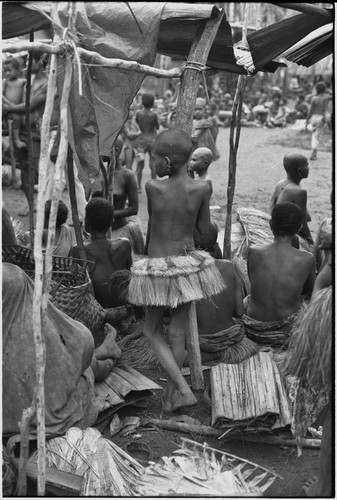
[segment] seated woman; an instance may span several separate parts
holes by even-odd
[[[73,245],[73,236],[71,228],[66,223],[68,216],[69,210],[65,203],[61,199],[59,202],[56,221],[55,236],[54,244],[53,255],[64,257],[68,257],[70,251]],[[48,229],[51,207],[51,200],[47,200],[45,204],[45,210],[44,225],[43,238],[42,243],[44,249],[47,245],[48,235]]]
[[[122,167],[119,157],[123,147],[123,139],[119,136],[114,144],[116,163],[113,178],[113,192],[114,220],[112,226],[112,238],[125,237],[129,239],[132,249],[135,254],[144,254],[144,238],[141,223],[138,215],[138,202],[137,181],[134,173],[129,169]]]
[[[103,408],[104,402],[96,398],[94,391],[94,382],[106,378],[122,354],[115,342],[116,330],[109,325],[105,325],[105,341],[94,351],[94,340],[89,330],[83,324],[71,319],[48,301],[46,317],[45,342],[46,348],[45,391],[46,426],[47,435],[65,433],[72,425],[83,429],[94,424],[98,414]],[[22,269],[13,264],[3,263],[2,316],[3,360],[3,435],[8,436],[18,433],[23,410],[29,407],[32,401],[35,387],[36,365],[33,326],[33,304],[34,284]],[[36,420],[34,419],[31,426],[31,432],[36,432]]]

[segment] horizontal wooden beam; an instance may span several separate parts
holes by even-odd
[[[290,9],[311,15],[318,15],[325,18],[330,21],[332,22],[333,18],[329,11],[308,3],[282,3],[268,2],[270,3],[277,6],[284,8]],[[330,9],[331,11],[332,13],[332,9]]]
[[[78,54],[84,62],[88,64],[134,71],[159,78],[178,78],[182,76],[183,68],[174,68],[170,70],[164,70],[141,64],[135,61],[131,61],[115,58],[106,58],[95,52],[84,49],[80,47],[76,48]],[[2,44],[2,52],[7,52],[12,53],[26,51],[44,52],[59,55],[65,54],[65,51],[69,52],[74,51],[73,47],[67,43],[54,44],[50,45],[45,43],[24,41],[24,42]]]

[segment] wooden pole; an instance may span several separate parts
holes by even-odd
[[[67,164],[68,184],[69,196],[71,204],[72,216],[76,240],[79,251],[80,259],[86,260],[86,254],[83,242],[82,235],[81,223],[79,219],[78,212],[77,201],[76,197],[75,182],[73,160],[73,153],[69,145],[68,147]]]
[[[227,198],[227,206],[225,228],[223,251],[223,258],[230,260],[231,258],[231,237],[232,215],[232,209],[234,197],[236,180],[237,152],[239,142],[241,127],[242,106],[244,90],[247,79],[247,75],[239,75],[237,85],[233,106],[230,124],[230,149],[229,158],[228,175]],[[234,138],[235,128],[236,130],[235,140]]]
[[[46,171],[48,163],[49,147],[49,136],[50,122],[53,109],[56,86],[57,62],[55,54],[51,58],[47,89],[45,108],[42,120],[41,135],[41,148],[39,166],[39,183],[37,205],[36,229],[34,243],[35,277],[35,281],[33,303],[33,317],[34,339],[36,358],[36,403],[37,425],[38,451],[38,469],[39,473],[37,491],[38,496],[44,496],[45,492],[45,403],[44,386],[45,364],[45,333],[42,327],[42,310],[41,306],[43,290],[43,279],[44,267],[42,247],[42,241],[44,222],[44,211],[46,180]]]
[[[29,227],[30,239],[32,246],[34,243],[34,182],[35,172],[33,158],[33,146],[31,130],[30,109],[31,81],[32,69],[33,55],[30,51],[29,56],[27,72],[26,95],[26,99],[25,103],[26,109],[26,124],[27,136],[28,158],[29,169],[28,182],[28,196],[29,218]],[[30,35],[30,42],[34,42],[34,32],[35,31],[31,30]]]
[[[201,69],[205,67],[207,61],[208,55],[215,37],[224,15],[224,10],[217,17],[203,22],[196,34],[191,47],[187,63],[187,69],[184,70],[181,83],[177,102],[176,123],[176,127],[183,130],[189,134],[192,132],[192,128],[194,108],[200,80]]]
[[[230,122],[230,147],[228,173],[227,200],[227,205],[223,250],[223,255],[224,259],[231,260],[231,239],[232,217],[232,208],[234,198],[236,179],[237,153],[241,129],[241,122],[243,99],[244,91],[247,80],[247,75],[239,75],[233,105],[232,114]],[[242,33],[242,45],[245,46],[249,49],[247,38],[247,30],[250,7],[247,2],[245,5],[245,12]]]
[[[191,136],[192,130],[193,116],[200,79],[201,70],[205,67],[209,52],[224,15],[224,10],[218,16],[202,23],[196,35],[191,47],[187,63],[187,67],[183,74],[177,101],[176,127],[183,130]],[[194,390],[202,390],[204,386],[197,324],[195,304],[192,302],[190,306],[188,323],[186,326],[186,341],[191,377],[191,385]]]
[[[77,47],[78,54],[86,64],[98,64],[107,67],[117,68],[125,70],[135,71],[149,76],[153,76],[159,78],[178,78],[182,76],[183,72],[183,68],[174,68],[170,70],[164,70],[138,63],[135,61],[128,61],[116,58],[106,58],[95,52],[79,47]],[[26,42],[7,43],[2,45],[2,51],[13,53],[23,51],[37,51],[60,55],[64,55],[65,46],[63,42],[56,43],[52,45],[46,43],[36,42]],[[71,50],[68,45],[66,50]]]

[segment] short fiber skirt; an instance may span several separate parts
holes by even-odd
[[[191,250],[184,255],[155,258],[142,258],[134,262],[131,269],[131,280],[129,285],[128,302],[138,306],[161,306],[175,308],[182,304],[208,298],[221,292],[226,286],[213,258],[206,252],[198,250]]]

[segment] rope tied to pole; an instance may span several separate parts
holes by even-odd
[[[199,62],[189,60],[180,68],[184,70],[189,69],[190,69],[194,70],[200,73],[201,73],[203,86],[205,91],[206,99],[207,104],[210,100],[208,91],[205,73],[206,71],[209,67]]]

